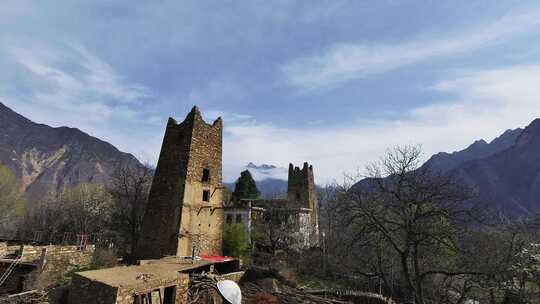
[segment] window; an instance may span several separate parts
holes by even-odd
[[[203,170],[202,177],[202,182],[209,182],[210,180],[210,170],[208,168],[204,168]]]
[[[231,214],[227,214],[226,217],[226,223],[228,224],[232,224],[233,220],[233,216]]]
[[[205,202],[209,202],[210,198],[210,191],[208,190],[203,190],[202,200]]]
[[[242,215],[241,214],[237,214],[236,217],[236,223],[241,223],[242,221]]]

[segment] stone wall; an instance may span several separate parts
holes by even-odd
[[[189,274],[179,273],[177,279],[164,281],[159,279],[150,280],[138,285],[121,287],[118,290],[117,298],[116,302],[112,302],[110,303],[123,304],[133,304],[135,295],[141,294],[153,291],[159,290],[162,297],[164,297],[166,288],[174,286],[175,288],[175,299],[174,303],[163,303],[166,304],[182,304],[187,303],[187,292],[189,284]]]
[[[198,255],[220,255],[222,251],[221,247],[224,215],[223,216],[222,179],[222,122],[219,117],[212,125],[205,123],[198,111],[194,117],[194,126],[187,170],[186,189],[184,197],[180,233],[180,240],[176,254],[187,256],[192,254],[193,248]],[[209,181],[203,181],[203,170],[209,170]],[[203,201],[204,190],[208,193],[209,201]]]
[[[188,116],[185,121],[180,124],[170,117],[167,125],[158,162],[151,189],[141,231],[141,237],[136,254],[138,259],[156,259],[166,255],[175,255],[178,241],[178,228],[182,206],[181,202],[184,195],[186,171],[193,127],[193,120]]]
[[[73,274],[72,283],[69,291],[68,302],[70,304],[112,304],[116,303],[118,288],[109,286],[100,282],[88,280],[88,279],[77,274]]]
[[[88,246],[83,250],[82,250],[76,246],[53,246],[44,246],[46,252],[44,256],[40,259],[34,283],[32,288],[43,289],[52,286],[56,284],[63,279],[66,274],[74,270],[91,267],[95,250],[95,246]]]
[[[90,266],[93,258],[94,247],[88,246],[87,250],[80,250],[75,246],[41,246],[23,245],[19,251],[23,254],[20,262],[7,279],[2,288],[9,293],[13,293],[25,291],[33,289],[43,289],[58,284],[64,277],[70,271]],[[0,263],[0,272],[3,274],[16,259],[10,259],[12,260]]]
[[[27,263],[32,262],[38,263],[42,258],[43,254],[46,254],[46,257],[53,259],[68,256],[70,256],[77,259],[79,257],[84,257],[85,260],[91,257],[95,250],[95,246],[93,245],[86,246],[84,249],[71,245],[50,245],[42,246],[26,245],[22,245],[21,256],[21,262]]]
[[[97,281],[86,278],[78,274],[74,274],[72,284],[69,293],[69,304],[134,304],[134,297],[140,294],[153,293],[157,295],[158,289],[163,299],[167,287],[174,287],[174,303],[170,303],[164,302],[164,304],[183,304],[187,303],[187,291],[189,284],[189,274],[179,273],[176,279],[164,279],[158,277],[142,281],[138,284],[132,285],[111,286]]]

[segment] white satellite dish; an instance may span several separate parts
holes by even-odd
[[[241,290],[237,283],[233,282],[235,281],[228,280],[217,281],[217,287],[222,297],[226,299],[229,303],[234,304],[241,304],[242,295],[241,294]]]

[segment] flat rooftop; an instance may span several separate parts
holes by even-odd
[[[78,272],[77,275],[93,281],[97,281],[110,286],[117,287],[121,287],[137,285],[156,280],[173,280],[177,279],[179,273],[205,266],[213,264],[213,263],[199,260],[192,263],[190,259],[186,259],[174,257],[168,257],[158,260],[152,260],[142,261],[142,265],[128,266],[123,266],[91,271]]]

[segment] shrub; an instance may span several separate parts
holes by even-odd
[[[236,257],[241,257],[246,255],[251,251],[251,247],[245,227],[242,224],[236,223],[232,224],[227,224],[224,229],[223,236],[223,250],[225,255]]]
[[[94,252],[91,265],[91,269],[100,269],[113,267],[117,266],[117,257],[114,251],[108,249],[104,249],[98,248]]]

